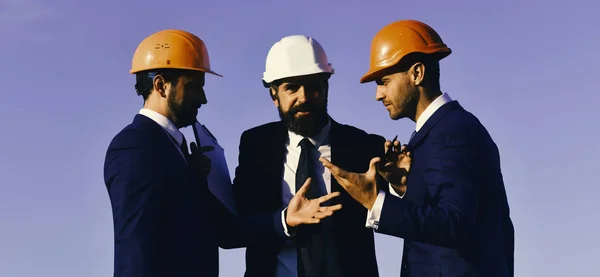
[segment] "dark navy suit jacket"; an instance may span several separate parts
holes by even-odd
[[[163,128],[151,119],[143,115],[136,115],[132,123],[126,127],[113,138],[107,151],[104,169],[105,182],[112,206],[114,227],[114,277],[179,277],[218,276],[218,247],[231,248],[286,240],[281,221],[281,209],[275,212],[249,215],[245,217],[233,217],[228,211],[209,191],[205,180],[199,182],[194,178],[192,169],[187,164],[168,134]]]
[[[234,180],[234,192],[239,212],[252,214],[279,210],[282,206],[282,187],[288,130],[281,121],[268,123],[248,130],[242,133],[239,149],[239,161]],[[331,205],[342,204],[342,209],[335,212],[331,218],[334,237],[334,243],[341,270],[340,277],[352,277],[356,276],[373,277],[379,276],[375,251],[373,230],[365,227],[367,209],[356,201],[339,185],[335,179],[331,177],[331,192],[338,191],[341,195],[331,200]],[[334,164],[346,170],[354,172],[364,172],[368,170],[370,160],[376,156],[383,157],[385,138],[370,134],[351,126],[340,124],[332,120],[330,132],[331,159]],[[278,255],[284,243],[275,242],[249,246],[246,251],[246,277],[273,277],[276,270]],[[261,177],[262,182],[258,183],[251,181]]]
[[[514,248],[514,230],[509,214],[509,207],[500,167],[500,159],[497,147],[484,127],[476,117],[461,107],[457,101],[451,101],[438,109],[426,122],[409,143],[408,148],[412,151],[413,161],[407,182],[408,188],[402,199],[389,195],[385,197],[378,229],[379,233],[387,234],[405,239],[402,273],[402,277],[419,277],[440,276],[465,277],[469,276],[488,277],[502,277],[513,276]]]

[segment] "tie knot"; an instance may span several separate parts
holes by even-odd
[[[299,144],[302,150],[309,150],[315,146],[310,142],[311,141],[307,138],[303,138],[300,142]]]

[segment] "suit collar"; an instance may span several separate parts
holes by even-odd
[[[438,96],[435,100],[431,102],[428,106],[421,114],[416,122],[416,126],[415,131],[419,131],[422,127],[435,112],[441,107],[445,104],[452,101],[451,97],[446,93],[441,94],[443,95]]]
[[[161,131],[165,132],[161,125],[157,123],[157,122],[146,116],[141,114],[136,114],[133,119],[132,124],[139,127],[153,130],[154,131]]]
[[[139,114],[143,115],[151,119],[159,125],[169,134],[174,138],[178,145],[182,145],[184,136],[178,129],[173,122],[163,115],[155,111],[148,109],[144,108],[139,111]]]
[[[462,108],[456,99],[443,105],[436,110],[423,125],[419,131],[415,135],[409,143],[409,148],[413,148],[426,136],[430,129],[434,127],[443,117],[451,112]]]

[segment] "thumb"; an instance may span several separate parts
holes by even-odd
[[[376,157],[372,159],[371,159],[369,167],[369,171],[376,170],[378,165],[381,161],[381,158],[380,157]]]
[[[300,189],[296,192],[296,195],[304,196],[307,191],[309,187],[311,182],[311,178],[309,176]]]

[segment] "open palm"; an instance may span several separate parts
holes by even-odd
[[[332,206],[326,206],[322,207],[321,204],[339,195],[339,192],[334,192],[315,199],[307,199],[305,195],[311,183],[311,178],[308,178],[300,189],[290,201],[288,205],[286,221],[287,225],[293,227],[303,224],[317,224],[322,219],[332,215],[334,211],[341,209],[342,205],[340,204]]]

